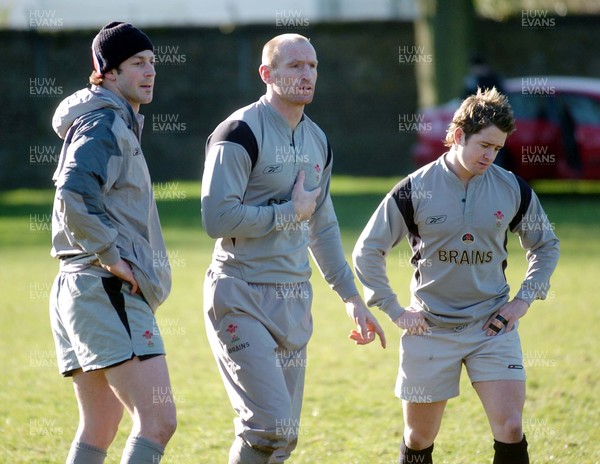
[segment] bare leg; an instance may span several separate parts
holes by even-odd
[[[120,365],[106,370],[106,379],[119,399],[126,407],[132,418],[134,423],[131,436],[139,436],[164,447],[176,430],[176,414],[165,356],[160,355],[141,362],[137,357]]]
[[[429,403],[410,403],[403,400],[404,425],[405,423],[404,436],[404,441],[409,448],[416,450],[421,450],[430,447],[433,443],[440,429],[442,419],[447,401],[441,401]]]
[[[525,382],[514,380],[499,381],[475,382],[473,386],[477,393],[484,407],[495,439],[501,442],[508,443],[518,443],[523,439],[522,415],[525,399]]]
[[[115,437],[123,412],[123,405],[116,397],[105,379],[103,371],[84,372],[80,369],[73,374],[73,383],[79,410],[80,419],[78,429],[70,449],[67,459],[67,464],[102,464],[106,457],[108,448]]]
[[[494,437],[494,464],[529,464],[528,445],[523,433],[522,422],[522,414],[525,398],[525,382],[513,380],[477,382],[473,385],[481,400],[486,412]]]
[[[80,441],[104,450],[110,446],[117,432],[123,413],[123,406],[113,392],[105,378],[103,370],[87,372],[79,370],[74,373],[73,380],[75,394],[78,402],[80,421],[76,436],[76,440]]]

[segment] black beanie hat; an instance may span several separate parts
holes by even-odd
[[[118,67],[121,63],[137,53],[146,50],[153,50],[153,46],[149,38],[141,31],[130,24],[121,22],[111,22],[101,29],[92,42],[92,53],[94,68],[99,74],[103,75],[110,70]]]

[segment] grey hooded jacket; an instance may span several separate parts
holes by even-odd
[[[78,91],[61,102],[53,116],[53,128],[64,142],[57,168],[53,176],[56,189],[52,220],[52,256],[61,259],[61,270],[82,271],[106,275],[100,264],[115,264],[121,257],[130,263],[143,296],[154,311],[168,296],[171,286],[171,270],[163,238],[149,173],[140,144],[143,116],[135,114],[129,104],[115,94],[101,87],[93,87]]]

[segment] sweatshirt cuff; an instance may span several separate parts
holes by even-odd
[[[351,280],[347,280],[342,282],[338,284],[333,287],[334,291],[338,294],[343,301],[355,295],[359,295],[359,292],[353,279]]]
[[[536,300],[544,300],[549,290],[550,285],[546,283],[537,282],[530,280],[524,282],[515,297],[524,301],[528,303],[529,305]]]
[[[395,298],[390,304],[380,307],[381,310],[389,317],[391,321],[395,321],[399,317],[406,311],[397,301]]]
[[[538,298],[537,294],[535,294],[529,290],[525,290],[521,289],[516,295],[515,298],[518,299],[525,301],[528,305],[532,305],[530,304],[537,299],[545,299],[543,298]]]
[[[103,251],[96,254],[101,264],[107,265],[111,265],[117,263],[121,258],[118,248],[114,245],[112,245]]]

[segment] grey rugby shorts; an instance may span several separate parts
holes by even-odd
[[[484,319],[467,324],[451,327],[432,326],[424,335],[409,335],[407,331],[401,336],[400,351],[401,361],[395,391],[396,396],[411,403],[428,403],[445,400],[458,396],[461,371],[464,363],[471,382],[503,380],[515,380],[526,381],[520,339],[517,329],[518,322],[508,334],[504,329],[497,335],[488,337],[483,329]]]
[[[50,296],[50,318],[57,356],[58,370],[65,376],[71,376],[73,371],[80,368],[85,372],[115,366],[138,356],[141,360],[165,354],[163,342],[155,317],[150,307],[141,295],[130,295],[131,285],[116,277],[103,277],[93,273],[60,271],[55,279]]]

